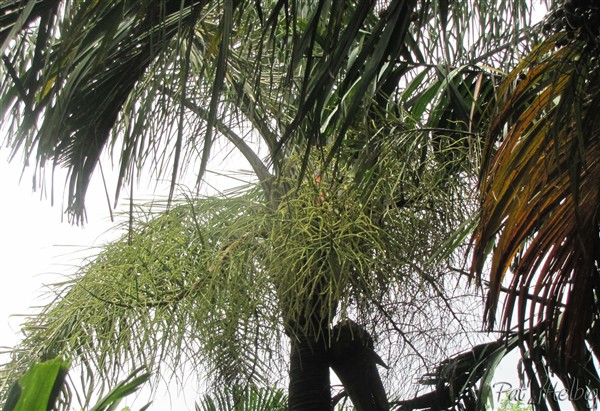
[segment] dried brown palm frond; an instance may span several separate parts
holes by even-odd
[[[558,373],[575,373],[585,363],[589,345],[597,359],[599,354],[597,332],[600,315],[600,234],[600,72],[597,62],[598,49],[589,47],[586,40],[567,40],[567,34],[560,32],[542,43],[509,74],[500,91],[500,102],[494,115],[484,156],[480,187],[481,203],[481,219],[475,234],[475,252],[472,271],[479,279],[483,274],[487,255],[491,250],[490,284],[487,303],[487,322],[493,327],[503,285],[509,284],[501,320],[507,331],[515,321],[522,335],[528,329],[543,324],[546,334],[542,344],[546,359]],[[538,297],[530,300],[528,293]]]

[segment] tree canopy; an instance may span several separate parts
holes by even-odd
[[[518,345],[529,362],[528,375],[537,394],[543,394],[549,366],[568,387],[576,381],[592,391],[599,383],[591,358],[598,358],[598,177],[595,109],[597,105],[597,8],[584,2],[558,2],[545,22],[546,33],[531,23],[531,2],[494,0],[455,2],[422,0],[358,1],[127,0],[111,1],[10,0],[0,6],[0,50],[2,57],[0,91],[5,146],[27,164],[34,163],[36,179],[47,166],[67,168],[66,211],[77,223],[85,220],[85,193],[106,152],[118,166],[117,193],[147,169],[155,178],[170,178],[169,199],[136,210],[132,201],[126,234],[80,268],[73,278],[57,286],[57,299],[24,325],[28,333],[7,370],[19,373],[33,361],[65,354],[104,384],[113,381],[123,370],[145,364],[157,374],[184,364],[206,373],[210,380],[232,386],[266,386],[289,374],[289,409],[329,409],[329,365],[347,382],[355,371],[332,360],[344,344],[358,340],[354,360],[360,353],[379,379],[376,363],[387,364],[386,388],[407,399],[416,389],[405,382],[424,372],[435,385],[433,402],[445,407],[484,406],[485,384],[498,359]],[[200,186],[219,143],[237,152],[252,170],[256,182],[226,196],[205,197],[189,192],[177,195],[176,186],[183,176],[192,176]],[[459,280],[474,277],[487,291],[487,322],[501,339],[484,343],[472,336],[477,301]],[[343,383],[355,406],[369,398],[371,410],[381,406],[374,392],[358,393],[361,384]],[[503,330],[493,329],[499,302],[504,301]],[[465,347],[471,352],[440,361]],[[516,330],[511,327],[514,307],[518,310]],[[384,399],[401,407],[418,404]]]

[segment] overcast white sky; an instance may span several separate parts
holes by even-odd
[[[72,226],[63,220],[60,203],[51,208],[50,199],[40,200],[40,192],[32,193],[31,170],[27,170],[19,185],[21,166],[20,162],[7,163],[5,155],[0,160],[0,191],[3,199],[0,203],[0,225],[2,232],[0,239],[0,273],[3,285],[0,289],[0,346],[12,346],[15,342],[21,319],[10,315],[31,311],[28,307],[38,304],[41,284],[57,281],[57,274],[73,272],[75,266],[85,254],[86,249],[101,240],[101,236],[111,225],[106,204],[98,194],[92,193],[89,204],[90,212],[89,223],[84,227]],[[62,185],[57,191],[57,198],[61,198]]]

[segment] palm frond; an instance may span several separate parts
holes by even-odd
[[[149,163],[157,176],[170,175],[173,186],[191,165],[201,181],[218,129],[251,131],[266,144],[276,175],[285,156],[327,143],[333,145],[329,159],[340,153],[346,134],[358,124],[362,113],[380,129],[379,115],[388,107],[393,95],[424,68],[440,65],[441,70],[476,63],[487,63],[486,58],[512,62],[510,51],[514,45],[525,45],[532,36],[524,31],[530,12],[525,1],[516,2],[481,0],[472,10],[457,3],[423,1],[355,2],[340,1],[300,2],[269,1],[247,7],[247,2],[165,1],[70,2],[46,0],[28,2],[26,7],[11,1],[2,6],[1,30],[4,49],[2,72],[8,75],[0,87],[4,119],[9,119],[7,143],[15,154],[22,152],[27,162],[34,157],[38,165],[65,166],[69,171],[67,209],[81,219],[85,192],[103,151],[110,146],[119,158],[118,189]],[[514,38],[507,40],[500,31],[507,15],[513,16]],[[440,51],[450,38],[456,38],[457,50]],[[487,31],[489,42],[477,42],[477,32]],[[454,91],[454,105],[465,99]],[[203,115],[189,108],[207,107]]]
[[[43,167],[47,161],[54,165],[65,164],[70,170],[67,209],[81,217],[84,197],[93,171],[122,111],[138,86],[151,71],[151,66],[172,47],[173,38],[195,24],[193,9],[201,7],[201,3],[177,4],[168,1],[157,7],[150,2],[140,7],[139,3],[127,2],[112,2],[70,6],[59,3],[58,23],[49,28],[41,24],[33,28],[34,35],[15,36],[16,45],[10,49],[10,57],[4,58],[15,67],[16,77],[13,81],[29,84],[26,96],[21,96],[22,104],[11,101],[3,104],[5,112],[10,109],[12,115],[25,121],[17,130],[12,151],[23,148],[27,158],[36,151],[37,162]],[[30,36],[36,46],[32,51]]]
[[[599,227],[598,217],[600,166],[600,125],[597,114],[599,107],[599,73],[592,53],[585,52],[585,41],[573,41],[562,47],[566,35],[561,33],[546,40],[509,74],[500,91],[502,97],[490,129],[490,137],[484,156],[480,190],[482,209],[481,220],[475,235],[475,255],[472,272],[481,275],[487,253],[494,249],[490,270],[490,286],[486,310],[489,325],[493,325],[504,279],[509,276],[509,287],[502,317],[503,325],[509,330],[512,321],[516,321],[521,331],[543,324],[548,333],[545,347],[549,357],[556,359],[555,370],[574,370],[581,364],[587,351],[586,345],[599,317],[598,293],[600,289],[600,277],[598,273]],[[525,297],[528,293],[538,296],[543,300],[533,301]]]
[[[218,391],[204,397],[195,407],[197,411],[283,411],[287,409],[287,398],[283,390],[275,388],[267,388],[257,389],[259,388],[244,389],[241,387],[234,387],[233,389]]]
[[[518,335],[511,336],[503,336],[496,340],[478,345],[466,352],[456,355],[441,362],[433,373],[426,374],[420,380],[420,384],[434,387],[434,390],[428,393],[419,395],[412,399],[392,402],[392,409],[397,410],[439,409],[444,410],[488,410],[488,402],[491,397],[491,380],[497,366],[506,355],[518,346],[519,340]]]
[[[269,376],[269,368],[261,363],[261,354],[264,361],[281,336],[274,323],[275,308],[269,306],[271,287],[267,286],[252,260],[252,253],[247,247],[236,253],[233,243],[228,222],[257,210],[251,199],[247,197],[237,201],[239,208],[231,200],[227,209],[222,209],[217,200],[198,203],[196,208],[190,205],[175,207],[161,218],[145,221],[141,215],[134,232],[127,234],[119,241],[109,245],[96,259],[81,269],[81,274],[71,281],[56,285],[58,294],[56,301],[45,309],[43,314],[27,322],[24,327],[27,336],[15,358],[16,363],[25,366],[34,358],[44,358],[62,352],[76,355],[86,372],[96,376],[99,382],[113,382],[122,370],[146,363],[153,371],[163,366],[179,368],[185,359],[203,364],[204,369],[218,371],[216,379],[226,384],[239,384]],[[252,227],[243,226],[249,245]],[[250,346],[255,347],[256,351],[244,349]]]

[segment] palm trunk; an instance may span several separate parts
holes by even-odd
[[[329,352],[330,356],[330,364],[342,383],[354,406],[357,411],[389,411],[388,399],[376,365],[387,367],[381,358],[375,353],[373,339],[365,328],[351,320],[345,320],[336,325],[332,331],[332,345]]]
[[[301,336],[291,338],[291,352],[289,378],[290,376],[289,391],[289,411],[331,411],[331,401],[328,354],[325,333],[321,332],[319,337]]]
[[[331,411],[331,393],[329,372],[329,351],[330,321],[335,313],[329,313],[322,307],[329,307],[329,302],[323,297],[328,294],[322,291],[326,289],[327,282],[325,278],[320,276],[316,285],[311,285],[313,292],[305,298],[305,311],[293,320],[286,316],[286,332],[291,341],[288,400],[288,411]],[[299,304],[297,300],[288,305]]]

